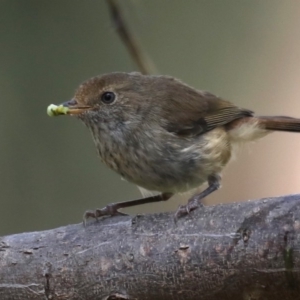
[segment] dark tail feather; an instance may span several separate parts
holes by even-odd
[[[259,121],[259,123],[264,129],[278,131],[299,132],[300,132],[300,119],[290,117],[280,116],[275,116],[271,117],[265,116],[259,116],[261,117],[256,117]]]

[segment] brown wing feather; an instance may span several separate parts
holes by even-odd
[[[181,136],[199,135],[213,129],[218,126],[222,126],[234,120],[247,116],[252,116],[253,112],[249,110],[240,108],[227,101],[207,92],[196,90],[177,80],[166,78],[170,80],[165,82],[164,89],[168,84],[168,94],[164,97],[168,97],[168,101],[162,101],[161,112],[163,119],[168,121],[161,125],[166,128],[169,132],[173,132]]]

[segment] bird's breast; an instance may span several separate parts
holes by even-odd
[[[102,132],[94,135],[94,140],[100,156],[103,162],[109,167],[117,172],[125,179],[147,189],[165,192],[178,192],[185,191],[198,186],[205,182],[208,176],[220,172],[230,157],[230,147],[225,130],[217,128],[201,136],[188,138],[182,138],[170,133],[157,131],[149,132],[136,131],[126,136],[121,133],[108,134]]]

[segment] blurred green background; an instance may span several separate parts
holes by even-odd
[[[0,0],[0,90],[1,94],[0,141],[0,234],[46,229],[80,221],[84,210],[103,206],[107,203],[140,197],[140,193],[134,185],[121,180],[120,176],[107,169],[99,160],[88,130],[76,119],[67,117],[49,118],[46,114],[46,107],[51,103],[60,103],[71,98],[75,89],[80,82],[94,75],[114,71],[132,71],[137,69],[110,23],[106,2],[102,0],[54,0],[50,1],[32,0]],[[261,114],[274,114],[300,116],[300,89],[299,85],[300,65],[300,1],[263,0],[242,1],[238,0],[191,0],[181,1],[141,0],[131,1],[120,1],[131,29],[156,66],[159,73],[175,76],[195,87],[205,89]],[[299,192],[300,146],[300,135],[294,134],[276,133],[250,146],[245,147],[223,173],[223,188],[205,200],[207,204],[237,201]],[[130,213],[141,212],[175,210],[180,202],[184,203],[188,196],[183,195],[166,203],[143,206],[129,210]]]

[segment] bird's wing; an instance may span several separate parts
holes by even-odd
[[[252,116],[253,112],[249,110],[240,108],[227,101],[207,92],[197,91],[188,87],[184,85],[179,89],[176,89],[176,92],[170,92],[168,96],[168,101],[162,101],[163,105],[161,109],[162,120],[168,120],[162,123],[162,125],[167,131],[172,132],[180,136],[193,136],[205,133],[219,126],[225,125],[234,120],[247,116]]]

